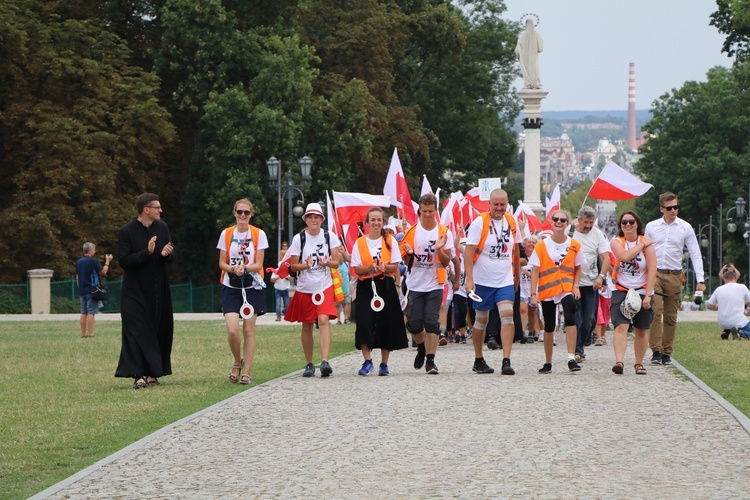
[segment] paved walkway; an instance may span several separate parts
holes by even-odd
[[[648,366],[648,376],[633,375],[632,344],[628,346],[625,376],[611,374],[612,346],[590,347],[582,372],[573,375],[566,370],[562,336],[558,334],[552,375],[536,374],[543,361],[542,344],[514,345],[512,357],[517,376],[477,375],[470,372],[473,355],[470,344],[440,347],[436,361],[442,373],[435,377],[413,369],[413,348],[391,354],[391,377],[357,376],[362,360],[358,352],[333,359],[333,377],[305,379],[297,373],[255,387],[155,433],[40,494],[38,498],[290,498],[313,497],[340,498],[368,497],[389,498],[570,498],[579,497],[746,498],[750,489],[750,420],[725,408],[675,367]],[[489,351],[486,359],[499,371],[500,351]]]

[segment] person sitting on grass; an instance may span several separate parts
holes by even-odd
[[[725,283],[716,289],[707,303],[708,309],[718,311],[718,324],[724,330],[720,337],[726,341],[731,333],[734,339],[741,337],[750,340],[750,323],[744,313],[746,304],[750,304],[750,290],[743,284],[737,283],[737,272],[731,269],[722,269],[721,275]]]

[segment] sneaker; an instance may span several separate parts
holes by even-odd
[[[321,377],[328,377],[332,372],[333,371],[328,361],[326,360],[322,360],[320,364]]]
[[[492,374],[495,370],[489,366],[487,364],[483,357],[482,359],[475,360],[472,371],[479,374]]]
[[[459,344],[461,341],[461,337],[463,337],[459,334],[455,334],[457,335],[454,335],[453,342],[457,344]]]
[[[466,344],[467,340],[467,336],[466,335],[462,335],[460,341],[461,344]]]
[[[366,376],[371,373],[374,369],[374,366],[371,360],[365,360],[361,368],[358,372],[358,374],[362,376]],[[321,366],[321,370],[322,372],[322,368]]]
[[[661,359],[661,364],[664,365],[671,365],[673,364],[670,355],[664,354],[662,354]]]
[[[389,370],[387,364],[383,363],[380,363],[379,367],[378,376],[388,376],[389,374]]]
[[[739,330],[735,327],[733,327],[730,331],[733,340],[739,340],[740,338]]]
[[[721,338],[721,339],[726,340],[728,340],[730,334],[730,330],[726,329],[722,331]]]
[[[430,374],[439,374],[438,368],[434,362],[428,362],[425,367],[427,373]]]
[[[275,321],[278,322],[280,322],[281,321],[281,317],[276,317]]]
[[[490,338],[487,343],[487,345],[488,349],[492,350],[496,350],[500,347],[497,341],[494,337],[490,337]]]
[[[305,368],[302,375],[304,377],[313,377],[315,374],[315,365],[311,362],[306,364]]]
[[[547,374],[551,373],[552,369],[552,364],[550,363],[545,363],[542,368],[541,367],[538,371],[538,373],[543,374]]]
[[[658,365],[662,364],[662,355],[660,351],[653,351],[653,354],[651,358],[650,363],[653,365]]]
[[[448,341],[444,333],[439,336],[439,344],[440,346],[444,346],[448,344]]]
[[[570,360],[568,360],[568,367],[571,372],[574,372],[581,371],[581,368],[574,358]]]
[[[414,360],[414,368],[416,369],[420,369],[424,366],[425,360],[425,349],[424,344],[418,346],[417,354]]]
[[[511,366],[510,359],[506,358],[503,358],[502,363],[501,374],[504,375],[514,375],[515,373],[514,369]]]
[[[535,341],[535,337],[532,335],[528,335],[527,338],[527,343],[533,344]]]
[[[539,336],[535,339],[539,342],[543,342],[544,340],[544,332],[543,332],[539,334]]]

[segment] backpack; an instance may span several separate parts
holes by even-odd
[[[304,229],[299,233],[300,239],[300,260],[301,260],[306,241],[306,229]],[[328,250],[328,254],[329,258],[331,257],[330,236],[328,230],[322,227],[326,244]],[[292,271],[290,266],[289,271],[289,275],[296,279],[298,274],[296,271]]]

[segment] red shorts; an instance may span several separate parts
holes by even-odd
[[[316,306],[312,301],[313,294],[296,291],[292,297],[284,317],[286,321],[292,322],[315,323],[320,315],[326,315],[333,319],[337,318],[338,314],[334,301],[334,288],[332,286],[324,291],[324,300],[320,305]]]

